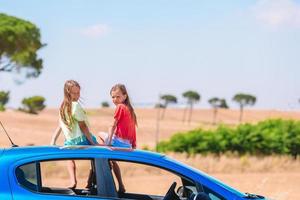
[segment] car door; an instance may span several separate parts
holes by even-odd
[[[92,170],[94,183],[93,187],[88,190],[83,187],[88,177],[84,177],[81,185],[78,185],[76,189],[67,188],[65,184],[67,184],[69,179],[68,174],[65,174],[67,166],[65,164],[72,159],[71,158],[52,157],[50,160],[48,156],[45,160],[40,158],[36,159],[38,161],[26,160],[18,161],[10,170],[10,181],[13,198],[15,200],[29,200],[33,199],[38,200],[38,199],[57,200],[69,199],[88,200],[95,199],[104,200],[115,195],[115,190],[110,188],[108,183],[106,180],[108,175],[104,173],[110,170],[108,164],[101,159],[86,159],[87,155],[79,156],[72,158],[73,161],[74,158],[78,169],[77,177],[78,181],[81,179],[82,171],[87,171],[83,174],[90,174],[91,171],[87,172],[88,169]],[[80,167],[85,170],[79,170]],[[112,178],[108,179],[108,180],[112,180]]]
[[[209,196],[212,200],[223,200],[242,199],[235,195],[233,190],[228,187],[228,191],[222,184],[217,183],[212,179],[194,171],[175,161],[173,161],[167,158],[137,153],[138,154],[124,155],[108,155],[108,162],[114,161],[118,163],[121,173],[121,177],[126,189],[125,193],[118,193],[119,199],[142,200],[164,200],[171,188],[172,193],[171,198],[166,198],[168,200],[184,199],[188,199],[200,193],[204,193]],[[118,188],[118,181],[114,174],[113,176],[115,185],[115,188]],[[172,188],[174,181],[177,185]]]
[[[108,158],[108,162],[115,162],[118,164],[121,174],[121,178],[125,186],[126,192],[118,192],[118,199],[153,200],[163,200],[175,181],[176,185],[172,192],[178,192],[183,188],[185,189],[181,195],[181,199],[186,199],[187,195],[186,192],[189,191],[190,196],[193,192],[197,194],[198,188],[196,183],[192,180],[180,174],[179,172],[173,171],[165,167],[161,166],[158,160],[153,161],[149,158],[140,158],[135,156],[131,157],[118,155],[119,156],[111,156]],[[115,184],[115,188],[119,188],[119,181],[115,174],[114,174],[112,169],[113,183]],[[178,199],[173,196],[172,200]],[[189,188],[188,190],[185,188]]]

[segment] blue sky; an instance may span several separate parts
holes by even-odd
[[[18,107],[23,97],[41,95],[46,97],[48,107],[58,107],[63,97],[63,83],[69,79],[78,80],[82,87],[82,96],[85,107],[98,107],[102,101],[110,101],[109,92],[112,85],[120,82],[126,85],[132,99],[136,106],[157,102],[159,94],[169,93],[177,96],[179,101],[183,102],[181,94],[187,90],[196,90],[202,95],[198,107],[209,108],[208,99],[215,96],[225,98],[231,108],[238,108],[231,100],[234,94],[241,92],[253,94],[258,100],[254,108],[263,109],[277,109],[292,110],[299,109],[300,87],[300,1],[290,0],[230,0],[226,1],[208,0],[150,0],[80,0],[0,0],[0,12],[26,19],[37,25],[41,29],[42,41],[48,45],[40,51],[39,55],[44,61],[44,68],[40,78],[28,80],[19,86],[14,79],[21,79],[17,74],[0,73],[0,90],[11,90],[10,107]]]

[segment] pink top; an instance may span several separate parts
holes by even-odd
[[[124,104],[118,104],[115,111],[114,116],[114,118],[117,122],[117,124],[115,132],[117,137],[124,139],[129,140],[133,148],[136,148],[136,126],[135,122],[132,117],[128,107]]]

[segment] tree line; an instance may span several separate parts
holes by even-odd
[[[187,106],[184,110],[183,118],[182,120],[183,122],[187,120],[190,123],[192,116],[193,109],[195,104],[199,102],[201,98],[200,94],[196,91],[188,90],[182,94],[182,95],[184,99],[185,97]],[[241,93],[237,93],[237,94],[233,96],[232,100],[237,103],[238,103],[240,110],[240,112],[239,121],[242,122],[243,116],[244,107],[247,106],[253,106],[256,102],[257,98],[254,96],[250,94]],[[229,107],[225,99],[217,97],[213,97],[208,100],[208,103],[212,106],[213,110],[213,124],[216,124],[216,119],[218,111],[218,109],[222,108],[224,109],[228,109]],[[163,119],[165,114],[165,111],[169,104],[176,104],[177,102],[177,97],[173,95],[169,94],[165,94],[160,96],[161,103],[156,104],[156,107],[162,108],[163,110],[161,115],[161,119]],[[188,116],[187,114],[188,111]]]

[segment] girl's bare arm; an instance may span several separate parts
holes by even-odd
[[[97,145],[92,139],[92,137],[88,127],[84,121],[79,121],[78,123],[81,130],[84,134],[88,140],[92,145]]]
[[[113,124],[109,129],[109,138],[108,143],[109,147],[111,144],[113,135],[115,132],[116,127],[118,122],[117,121],[116,119]]]
[[[52,137],[50,145],[56,145],[57,138],[58,138],[61,132],[61,130],[60,126],[58,126],[55,131]]]

